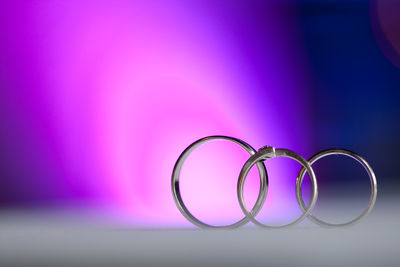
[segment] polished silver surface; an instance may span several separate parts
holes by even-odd
[[[237,191],[238,198],[241,209],[252,222],[257,225],[266,228],[283,228],[291,226],[296,224],[303,220],[307,216],[313,208],[316,202],[318,193],[316,178],[313,170],[309,162],[302,157],[296,153],[290,150],[284,149],[277,149],[267,146],[260,149],[257,153],[250,157],[244,165],[240,173],[238,182]],[[249,212],[246,207],[244,201],[243,194],[244,184],[248,174],[251,169],[254,165],[274,157],[285,157],[293,159],[300,163],[309,173],[311,181],[312,189],[312,194],[310,204],[307,208],[302,208],[302,215],[292,222],[284,225],[276,226],[272,226],[261,223],[255,219],[256,214],[251,211]],[[298,177],[295,184],[298,184]]]
[[[365,159],[353,152],[347,150],[341,149],[329,149],[320,152],[316,154],[309,159],[309,162],[311,165],[320,159],[327,156],[332,155],[343,155],[354,159],[362,165],[367,172],[369,176],[370,180],[371,191],[368,206],[359,216],[352,220],[347,222],[341,223],[330,223],[317,218],[311,212],[308,214],[308,218],[315,223],[322,226],[329,227],[338,227],[351,225],[356,223],[366,216],[370,213],[376,201],[377,193],[377,183],[375,175],[373,170]],[[300,171],[298,177],[296,187],[296,192],[297,200],[302,210],[304,211],[309,210],[305,206],[301,191],[305,173],[306,169],[303,167]]]
[[[196,225],[202,228],[226,228],[230,229],[239,227],[249,222],[249,217],[245,217],[238,221],[232,224],[223,226],[216,226],[205,223],[195,217],[188,209],[185,205],[182,199],[180,191],[179,182],[180,175],[181,169],[186,159],[192,151],[201,145],[207,142],[215,140],[226,140],[231,141],[239,145],[245,149],[250,155],[254,155],[257,151],[245,142],[239,139],[231,137],[223,136],[210,136],[198,140],[185,149],[178,159],[174,167],[173,171],[171,184],[172,188],[173,197],[176,204],[178,208],[185,218],[195,225]],[[260,188],[258,196],[255,204],[252,210],[252,214],[257,214],[263,206],[266,196],[268,181],[267,172],[263,163],[258,161],[257,165],[260,176]]]

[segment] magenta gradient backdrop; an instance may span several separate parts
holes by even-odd
[[[2,175],[0,185],[0,203],[5,207],[90,207],[119,212],[132,221],[145,225],[188,225],[173,203],[170,188],[170,177],[174,163],[184,148],[197,139],[209,135],[226,135],[241,138],[257,148],[268,144],[293,149],[306,155],[310,150],[312,135],[309,119],[309,94],[307,90],[306,72],[300,67],[304,62],[297,30],[297,23],[289,13],[297,11],[266,1],[64,1],[49,0],[45,1],[2,1],[0,8],[0,47],[1,77],[0,102]],[[226,188],[236,186],[238,172],[247,155],[234,145],[210,144],[208,153],[198,154],[193,168],[186,168],[182,179],[185,199],[204,218],[215,218],[221,215],[213,203],[225,202],[223,215],[229,220],[241,216],[234,191],[229,197]],[[202,202],[199,190],[208,188],[194,185],[201,179],[201,172],[210,179],[203,181],[215,181],[207,201]],[[287,187],[294,187],[294,183],[271,189],[267,201],[271,202],[277,194],[283,199],[294,199]],[[289,170],[284,161],[269,168],[271,177],[285,175]],[[254,196],[257,191],[257,179],[254,180],[247,191]],[[276,178],[270,183],[279,185],[283,181]],[[284,202],[274,204],[277,209],[285,206]]]

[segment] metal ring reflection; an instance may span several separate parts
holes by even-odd
[[[255,224],[261,227],[268,228],[283,228],[291,226],[297,224],[307,216],[313,208],[316,202],[318,193],[316,178],[313,170],[310,164],[302,157],[296,153],[290,150],[284,149],[276,149],[272,147],[267,146],[260,149],[255,155],[251,156],[248,160],[244,165],[240,173],[238,183],[237,190],[237,194],[240,206],[242,210],[251,221]],[[292,222],[284,225],[276,226],[271,226],[261,223],[255,219],[256,214],[251,211],[249,212],[246,207],[244,201],[243,195],[243,191],[244,183],[251,168],[256,164],[274,157],[285,157],[293,159],[300,163],[309,172],[312,184],[312,194],[310,204],[306,209],[302,209],[302,215]],[[299,182],[297,177],[296,184]]]
[[[205,223],[195,217],[188,209],[184,203],[181,196],[179,182],[180,175],[181,169],[186,159],[192,151],[201,145],[207,142],[215,140],[226,140],[231,141],[239,145],[245,149],[250,155],[254,155],[257,151],[245,142],[239,139],[231,137],[225,136],[210,136],[198,140],[185,149],[178,159],[174,167],[173,171],[171,184],[173,196],[175,202],[178,208],[185,218],[195,225],[196,225],[202,228],[226,228],[230,229],[239,227],[249,222],[249,218],[245,217],[238,221],[232,224],[223,226],[216,226]],[[258,196],[255,204],[251,211],[255,214],[258,213],[262,207],[266,198],[268,181],[267,172],[263,163],[257,163],[258,170],[260,174],[260,188]]]
[[[348,222],[335,224],[336,223],[329,223],[317,218],[311,213],[307,216],[310,220],[319,225],[329,227],[339,227],[351,225],[356,223],[369,214],[373,207],[375,203],[377,195],[377,183],[375,175],[372,169],[365,159],[353,152],[347,150],[341,149],[329,149],[318,153],[311,157],[308,161],[312,164],[324,157],[331,155],[342,155],[347,156],[354,159],[362,165],[367,172],[369,176],[370,180],[371,190],[369,202],[367,208],[359,216],[352,220]],[[299,182],[296,186],[296,192],[297,200],[302,210],[309,210],[305,206],[301,191],[302,189],[302,184],[304,177],[306,171],[304,167],[300,171],[298,177]]]

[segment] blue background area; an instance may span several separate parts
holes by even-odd
[[[301,28],[313,76],[313,86],[315,145],[318,150],[333,147],[347,148],[356,152],[365,157],[374,169],[378,178],[380,192],[396,192],[400,175],[398,154],[400,150],[400,108],[399,104],[400,94],[400,70],[386,58],[377,43],[372,29],[370,11],[370,1],[299,1],[297,4],[300,11]],[[353,172],[349,168],[346,172]]]

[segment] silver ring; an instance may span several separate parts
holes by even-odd
[[[361,215],[354,219],[348,222],[336,224],[332,223],[329,223],[317,218],[309,212],[308,218],[318,225],[329,227],[335,227],[346,226],[354,224],[360,221],[363,217],[367,216],[372,209],[375,203],[377,195],[377,183],[375,175],[372,169],[365,159],[353,152],[347,150],[341,149],[329,149],[320,152],[316,154],[309,159],[309,162],[311,165],[320,159],[327,156],[332,155],[344,155],[354,159],[362,165],[369,175],[371,188],[371,192],[369,202],[367,208],[363,211]],[[299,183],[296,186],[296,192],[297,200],[302,210],[305,210],[305,204],[301,192],[302,188],[302,184],[306,169],[302,168],[299,173],[298,178]]]
[[[313,208],[316,202],[318,193],[316,178],[313,170],[309,162],[295,152],[285,149],[276,149],[272,147],[267,146],[260,149],[257,153],[250,157],[244,165],[240,173],[238,182],[237,191],[239,203],[242,210],[251,221],[255,224],[262,227],[267,228],[282,228],[291,226],[297,224],[307,216]],[[243,197],[243,191],[244,183],[250,170],[254,165],[274,157],[285,157],[293,159],[300,163],[309,172],[312,184],[312,195],[309,207],[302,210],[302,214],[299,218],[292,222],[284,225],[278,226],[269,226],[259,222],[255,218],[256,214],[252,212],[254,211],[249,212],[246,208]],[[298,183],[298,177],[296,180],[296,186]]]
[[[201,221],[194,216],[190,212],[185,205],[181,197],[179,185],[179,180],[181,169],[186,159],[191,152],[199,146],[209,141],[222,139],[231,141],[239,145],[245,149],[250,155],[254,155],[257,151],[248,144],[242,140],[231,137],[223,136],[210,136],[198,140],[185,149],[180,156],[177,161],[174,167],[172,177],[172,184],[171,182],[173,197],[175,202],[178,208],[185,218],[189,220],[193,224],[202,228],[230,228],[228,229],[236,228],[245,224],[249,222],[249,218],[245,217],[238,221],[232,224],[223,226],[215,226],[207,224]],[[260,188],[257,200],[252,210],[252,213],[257,214],[261,209],[263,205],[266,198],[268,180],[266,168],[262,162],[257,163],[258,170],[260,174]]]

